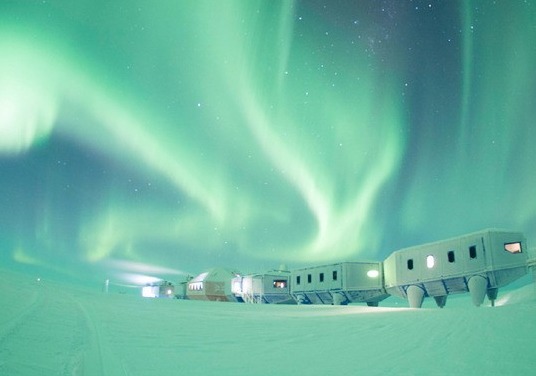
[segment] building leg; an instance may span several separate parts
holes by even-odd
[[[434,299],[436,303],[439,308],[443,308],[445,306],[447,298],[447,295],[442,295],[444,296],[434,296]]]
[[[414,285],[412,285],[407,288],[406,292],[409,303],[410,308],[421,308],[424,298],[424,291],[421,287]]]
[[[473,304],[478,307],[483,303],[486,294],[488,282],[487,278],[480,275],[472,276],[468,281],[468,288],[471,295]]]

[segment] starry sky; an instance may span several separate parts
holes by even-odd
[[[108,279],[118,284],[145,283],[159,277],[174,280],[218,265],[248,272],[272,269],[283,263],[291,268],[339,261],[382,260],[396,249],[492,227],[525,231],[530,244],[536,240],[536,42],[536,1],[413,1],[407,0],[311,1],[139,1],[135,0],[15,1],[0,1],[0,263],[5,267],[93,282]]]

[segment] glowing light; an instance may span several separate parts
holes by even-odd
[[[426,262],[427,268],[433,268],[435,264],[435,259],[433,255],[428,255],[426,259]]]
[[[157,286],[144,286],[142,289],[142,295],[143,297],[154,298],[159,297],[159,287]]]
[[[370,270],[367,272],[367,276],[371,278],[377,278],[379,275],[379,271],[374,269],[372,270]]]
[[[242,292],[242,286],[241,279],[237,280],[233,280],[232,282],[232,286],[231,289],[232,293],[237,294],[241,294]]]
[[[122,271],[155,274],[186,275],[187,273],[183,271],[167,267],[163,267],[146,263],[132,261],[120,259],[109,258],[105,261],[101,262],[104,266]]]
[[[117,274],[117,279],[120,280],[134,284],[139,286],[140,285],[155,284],[160,281],[161,281],[161,278],[141,274],[131,273],[120,272],[118,273]]]

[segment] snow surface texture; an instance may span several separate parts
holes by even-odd
[[[142,298],[137,296],[86,290],[0,270],[0,277],[3,288],[0,298],[0,375],[90,375],[343,375],[523,375],[536,374],[536,305],[534,285],[530,284],[512,291],[500,293],[496,308],[485,306],[478,308],[472,306],[468,295],[450,297],[444,309],[434,308],[429,301],[423,309],[400,308],[406,302],[389,299],[385,303],[399,307],[333,306],[293,306],[255,305]]]

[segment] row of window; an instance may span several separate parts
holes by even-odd
[[[435,264],[435,257],[432,255],[428,255],[426,258],[426,264],[428,268],[433,268]],[[476,259],[477,257],[476,246],[472,245],[473,246],[470,246],[468,250],[470,259]],[[456,261],[455,252],[456,251],[452,250],[448,252],[447,253],[447,260],[449,263],[453,263]],[[414,260],[412,259],[408,259],[407,262],[407,267],[410,271],[414,269]]]
[[[504,250],[513,254],[522,252],[521,243],[519,242],[515,242],[511,243],[504,243]],[[469,259],[477,259],[477,249],[476,245],[471,245],[468,249]],[[426,264],[428,268],[433,268],[435,264],[435,257],[432,255],[428,255],[426,259]],[[447,252],[447,260],[449,263],[453,263],[456,261],[455,252],[456,251],[452,250]],[[407,268],[412,271],[414,267],[414,259],[407,259]]]
[[[203,289],[203,282],[193,282],[188,284],[188,289],[192,291],[202,291]]]
[[[335,269],[333,272],[332,270],[332,281],[337,281],[338,277],[338,273]],[[319,282],[324,282],[325,278],[325,274],[326,273],[322,272],[320,273],[319,274]],[[312,283],[312,274],[307,274],[307,283]],[[301,283],[301,276],[296,276],[296,285],[300,285]]]

